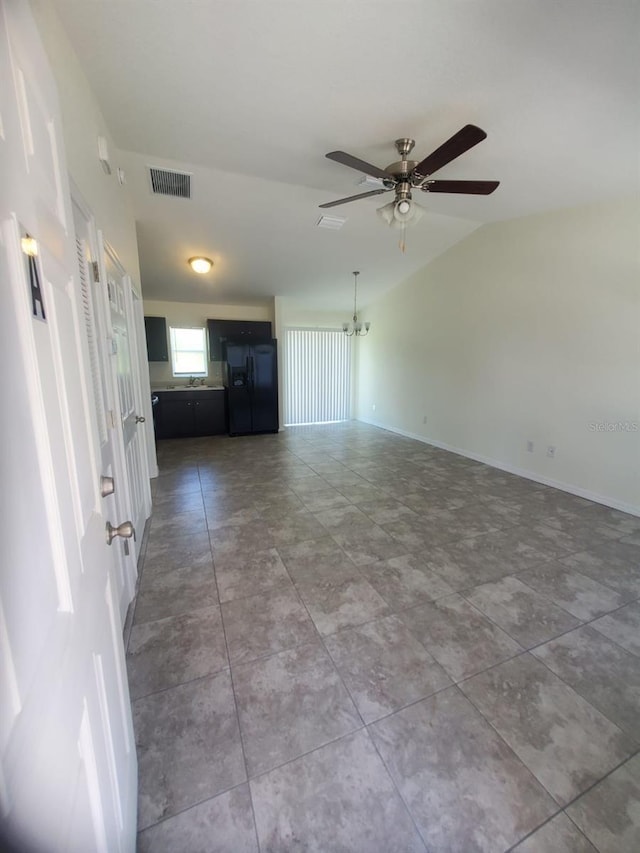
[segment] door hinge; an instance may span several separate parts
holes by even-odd
[[[109,424],[111,429],[115,429],[116,427],[116,421],[114,413],[114,411],[109,409],[107,415]]]
[[[91,263],[92,271],[94,282],[98,283],[100,281],[99,270],[99,266],[97,261],[92,261]]]

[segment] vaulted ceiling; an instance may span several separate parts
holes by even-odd
[[[147,298],[210,302],[248,302],[278,295],[300,298],[318,307],[348,308],[352,293],[352,270],[359,268],[362,303],[390,288],[484,223],[630,194],[638,189],[639,110],[639,3],[628,0],[344,0],[52,0],[76,50],[118,148],[118,164],[124,169],[137,220],[143,293]],[[500,179],[501,185],[491,197],[419,194],[427,213],[407,234],[406,253],[398,249],[398,234],[379,222],[375,209],[390,200],[390,194],[362,200],[327,211],[348,220],[338,232],[318,229],[319,204],[363,191],[360,173],[325,159],[325,153],[338,148],[383,167],[397,159],[392,141],[405,135],[417,139],[414,154],[420,160],[468,122],[485,129],[488,139],[437,172],[437,178]],[[147,165],[192,172],[192,197],[189,201],[151,194]],[[185,259],[200,252],[216,260],[211,275],[197,278],[188,268]]]

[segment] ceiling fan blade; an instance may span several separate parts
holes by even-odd
[[[331,202],[319,205],[320,208],[329,208],[349,202],[381,194],[390,190],[384,188],[360,194],[355,195]]]
[[[326,158],[330,159],[343,165],[347,166],[374,177],[385,179],[393,179],[393,176],[384,170],[342,151],[334,151],[326,154]]]
[[[481,181],[459,180],[435,180],[426,182],[420,186],[420,189],[426,192],[455,193],[486,195],[491,194],[499,185],[500,181]]]
[[[432,174],[486,138],[486,133],[476,126],[469,124],[464,127],[418,164],[414,171],[426,177]]]

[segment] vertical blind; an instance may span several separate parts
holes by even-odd
[[[285,329],[285,425],[289,425],[332,422],[350,419],[351,389],[351,339],[340,330],[313,330],[297,328]]]

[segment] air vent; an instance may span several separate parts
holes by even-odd
[[[191,190],[190,183],[192,174],[163,169],[149,166],[149,173],[152,193],[184,198],[191,198]]]
[[[316,222],[317,227],[333,230],[339,230],[346,221],[346,218],[324,215]]]

